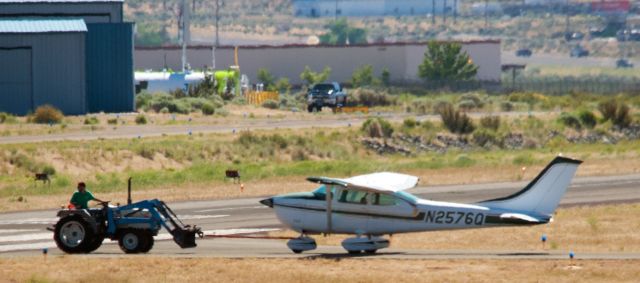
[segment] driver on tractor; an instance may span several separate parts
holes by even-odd
[[[79,182],[77,186],[77,191],[73,193],[70,202],[71,203],[70,208],[81,209],[88,209],[88,202],[92,200],[102,203],[106,202],[96,198],[90,191],[86,190],[86,184],[83,182]]]

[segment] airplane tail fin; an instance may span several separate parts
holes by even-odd
[[[496,209],[500,209],[533,213],[539,215],[550,215],[554,212],[574,176],[578,167],[583,161],[558,156],[547,165],[536,178],[531,181],[525,188],[514,194],[506,197],[489,200],[481,202],[480,205]]]

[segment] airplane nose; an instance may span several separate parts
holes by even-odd
[[[269,207],[273,207],[273,198],[266,198],[268,199],[264,199],[259,202],[264,205]]]

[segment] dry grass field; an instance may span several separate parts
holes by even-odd
[[[83,258],[68,256],[34,260],[30,258],[0,259],[0,264],[4,282],[284,282],[462,282],[636,282],[640,275],[640,262],[631,260],[598,260],[590,261],[578,260],[571,262],[567,260],[419,260],[345,259],[338,260],[320,259],[228,259],[194,258],[132,257],[122,258]]]

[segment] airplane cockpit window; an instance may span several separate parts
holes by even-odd
[[[396,200],[393,196],[385,194],[384,194],[377,193],[373,194],[373,205],[378,205],[387,206],[394,205],[396,204]]]
[[[418,199],[417,197],[409,193],[403,191],[399,191],[394,193],[396,194],[396,195],[406,200],[411,202],[412,203],[416,203]]]
[[[312,192],[315,198],[315,199],[324,200],[326,199],[326,185],[322,185]],[[335,191],[335,187],[332,187],[331,191],[333,196]]]
[[[367,197],[368,193],[363,191],[349,190],[343,190],[338,201],[340,202],[356,204],[367,204]]]

